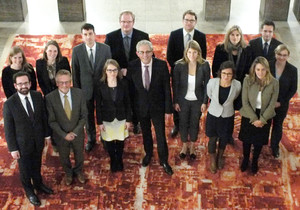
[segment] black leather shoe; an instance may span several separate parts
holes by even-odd
[[[280,149],[272,149],[272,154],[274,157],[275,158],[279,158],[280,155],[279,150]]]
[[[85,147],[85,149],[88,153],[89,152],[93,149],[94,145],[94,143],[88,142]]]
[[[185,153],[180,153],[179,155],[180,159],[185,159],[186,155]]]
[[[252,173],[255,174],[258,172],[258,163],[257,162],[253,162],[251,168]]]
[[[152,156],[148,155],[147,155],[143,158],[142,165],[143,167],[147,167],[149,164],[151,160]]]
[[[133,126],[133,133],[137,135],[138,133],[139,135],[141,131],[140,124],[137,124]]]
[[[174,138],[176,137],[179,131],[178,126],[175,125],[171,131],[171,137]]]
[[[173,173],[173,171],[169,164],[166,162],[165,163],[161,163],[161,165],[162,165],[164,170],[168,175],[172,175]]]
[[[241,166],[241,171],[243,172],[247,170],[248,166],[248,164],[249,160],[245,159],[243,159]]]
[[[232,136],[231,136],[228,141],[228,142],[230,145],[234,145],[234,140]]]
[[[41,192],[48,194],[54,194],[53,190],[45,185],[44,184],[40,184],[42,185],[39,185],[36,189]]]
[[[40,206],[41,204],[41,203],[38,197],[33,193],[29,195],[27,195],[27,197],[31,204],[33,204],[35,206]]]
[[[193,153],[191,154],[190,155],[190,159],[195,160],[196,159],[196,155]]]

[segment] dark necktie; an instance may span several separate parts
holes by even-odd
[[[127,36],[126,35],[123,39],[123,41],[125,53],[127,60],[128,61],[129,60],[130,46],[129,39],[131,39]]]
[[[90,57],[89,58],[92,68],[94,68],[94,60],[93,51],[91,47],[90,49]]]
[[[148,67],[150,66],[144,66],[145,68],[144,76],[145,82],[145,89],[148,90],[149,90],[150,84],[150,77]]]
[[[266,42],[265,41],[263,51],[265,58],[267,56],[268,52],[268,43]]]
[[[190,41],[191,39],[191,34],[187,33],[188,39],[187,41]]]
[[[25,98],[26,102],[26,106],[29,117],[33,124],[34,120],[34,113],[31,105],[27,96]]]

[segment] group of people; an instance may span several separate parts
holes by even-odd
[[[26,60],[23,50],[18,45],[12,48],[9,57],[10,65],[4,68],[2,74],[2,84],[7,99],[3,109],[5,136],[9,150],[13,158],[18,160],[22,185],[30,202],[35,205],[41,204],[33,189],[52,195],[53,191],[43,183],[41,175],[41,157],[45,141],[59,152],[60,160],[65,173],[65,185],[71,185],[75,175],[80,183],[86,182],[83,170],[85,130],[88,137],[85,149],[88,153],[96,145],[96,135],[95,118],[100,130],[101,140],[110,158],[110,170],[114,172],[123,171],[123,157],[124,141],[129,135],[128,131],[132,122],[134,134],[142,133],[145,154],[141,165],[146,168],[151,162],[153,154],[153,139],[151,129],[152,124],[155,130],[159,160],[162,167],[169,176],[174,173],[168,162],[168,148],[165,132],[165,114],[173,114],[174,126],[171,132],[173,138],[179,134],[183,145],[179,154],[180,160],[188,157],[193,160],[197,158],[195,143],[198,138],[200,116],[208,109],[205,134],[209,137],[208,150],[210,157],[210,172],[215,173],[224,167],[224,152],[227,144],[232,142],[235,110],[239,110],[242,117],[239,139],[243,142],[243,159],[240,170],[245,172],[248,168],[251,146],[254,146],[251,170],[255,174],[258,170],[258,159],[263,145],[268,144],[270,130],[272,122],[271,146],[274,157],[279,157],[279,144],[282,134],[282,125],[287,113],[290,100],[297,90],[297,69],[287,61],[290,52],[286,45],[273,38],[275,27],[273,21],[264,21],[261,26],[261,37],[251,40],[248,46],[244,41],[242,32],[239,26],[233,26],[227,31],[224,41],[216,47],[211,71],[210,66],[206,58],[207,47],[205,34],[196,29],[197,16],[191,9],[184,13],[182,18],[183,28],[171,32],[167,48],[167,60],[171,68],[170,74],[166,61],[156,58],[148,34],[134,28],[135,16],[131,11],[123,11],[119,17],[120,29],[107,34],[105,43],[97,43],[94,25],[86,23],[82,26],[81,33],[83,42],[74,48],[72,54],[72,72],[67,58],[62,56],[58,43],[52,40],[47,43],[42,58],[36,61],[36,78],[34,68]],[[75,165],[71,166],[70,151],[74,151]],[[38,81],[46,102],[40,93],[36,91]],[[171,95],[171,86],[173,91],[173,99]]]

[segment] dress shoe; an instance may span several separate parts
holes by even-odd
[[[73,178],[71,175],[66,175],[65,178],[65,184],[68,186],[72,184]]]
[[[192,153],[190,155],[190,159],[195,160],[196,158],[196,154]]]
[[[35,206],[40,206],[41,204],[41,203],[38,197],[33,193],[32,193],[28,195],[27,196],[27,197],[31,204],[33,204]]]
[[[280,149],[272,149],[272,154],[274,157],[275,158],[279,158],[280,155],[279,150]]]
[[[77,177],[78,181],[82,184],[84,184],[86,180],[85,179],[84,174],[81,172],[80,171],[77,175]]]
[[[244,158],[241,165],[241,171],[243,172],[247,170],[248,166],[248,164],[249,160]]]
[[[185,159],[186,155],[186,154],[181,152],[179,155],[180,159]]]
[[[148,155],[147,155],[143,158],[142,165],[143,167],[147,167],[149,164],[151,160],[152,156]]]
[[[169,164],[166,162],[165,163],[161,163],[161,165],[162,165],[164,170],[168,175],[172,175],[173,173],[173,171]]]
[[[178,126],[174,126],[172,130],[171,131],[171,137],[174,138],[176,137],[179,131]]]
[[[88,153],[89,152],[93,149],[95,143],[88,142],[85,147],[85,149]]]
[[[117,171],[123,171],[124,168],[123,161],[122,161],[118,163],[117,166]]]
[[[133,127],[133,133],[136,135],[141,133],[141,128],[139,122],[137,125],[136,123]]]
[[[36,188],[36,189],[41,192],[48,194],[53,194],[54,193],[52,189],[43,184],[42,184],[40,185]]]
[[[256,174],[258,171],[258,165],[257,161],[253,161],[252,163],[251,170],[253,174]]]
[[[230,145],[234,145],[234,138],[231,136],[228,141],[228,142]]]

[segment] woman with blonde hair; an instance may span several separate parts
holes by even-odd
[[[181,60],[177,61],[174,69],[173,78],[174,109],[179,113],[179,127],[181,139],[183,143],[182,149],[179,155],[181,159],[185,158],[189,148],[190,158],[192,159],[196,159],[195,143],[197,139],[198,135],[199,127],[199,121],[201,116],[201,112],[204,112],[206,110],[208,98],[206,92],[206,86],[210,77],[210,70],[209,63],[202,58],[201,49],[199,45],[196,41],[192,40],[187,43],[187,46],[184,52],[184,56]],[[188,139],[188,135],[191,142],[189,147],[187,143]]]
[[[259,56],[254,61],[250,69],[249,75],[245,77],[242,90],[242,107],[240,110],[240,114],[242,115],[241,126],[239,134],[239,138],[243,143],[243,160],[241,166],[241,171],[243,172],[247,170],[248,166],[251,147],[252,145],[254,146],[251,170],[253,174],[256,174],[258,170],[258,159],[262,149],[263,145],[268,144],[270,128],[272,119],[275,115],[275,104],[277,100],[279,91],[279,83],[271,74],[268,61],[263,57]]]
[[[21,71],[23,71],[29,73],[31,81],[31,90],[36,90],[37,86],[36,81],[36,77],[35,72],[31,64],[27,63],[27,61],[24,52],[21,47],[17,46],[15,46],[11,48],[9,56],[9,63],[10,65],[4,68],[2,72],[2,83],[5,94],[7,98],[8,98],[16,92],[14,85],[13,79],[13,75]]]

